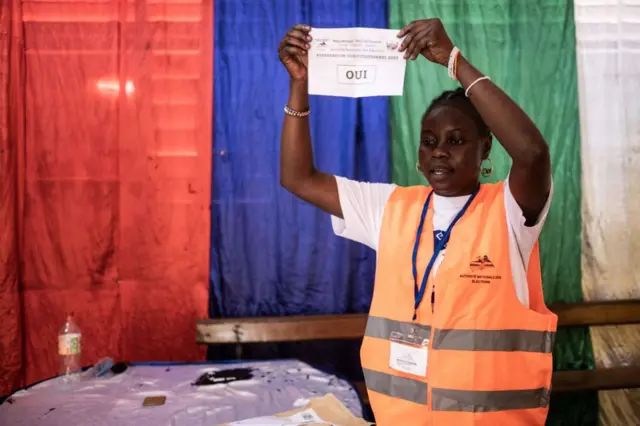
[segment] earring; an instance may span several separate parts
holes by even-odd
[[[416,161],[416,168],[417,172],[422,173],[420,166],[419,161]]]
[[[492,175],[493,169],[493,164],[491,159],[489,158],[488,158],[485,160],[481,163],[481,175],[486,178],[490,177]],[[489,162],[489,166],[487,167],[482,167],[482,164],[485,161],[487,161]]]

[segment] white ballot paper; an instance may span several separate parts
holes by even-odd
[[[308,77],[309,93],[315,95],[351,97],[355,98],[373,96],[402,96],[403,90],[406,61],[403,57],[404,52],[398,52],[402,39],[397,38],[398,30],[366,28],[311,28],[312,41],[308,59]]]

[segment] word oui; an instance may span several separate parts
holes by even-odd
[[[338,65],[338,83],[341,84],[355,85],[370,84],[374,83],[376,75],[376,67],[371,65]]]
[[[347,70],[345,74],[345,77],[349,80],[358,80],[367,79],[367,70],[358,70],[352,71],[354,70]]]

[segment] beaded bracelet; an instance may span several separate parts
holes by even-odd
[[[305,111],[301,112],[294,110],[285,105],[284,110],[285,113],[290,116],[298,118],[302,118],[306,117],[310,115],[310,110]]]

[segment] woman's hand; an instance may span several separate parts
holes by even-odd
[[[414,60],[421,54],[430,61],[444,66],[448,66],[449,59],[454,46],[445,29],[440,19],[426,19],[414,21],[402,29],[397,36],[400,38],[406,36],[402,43],[399,51],[405,51],[404,59],[410,59]]]
[[[279,45],[278,50],[279,58],[287,70],[292,80],[303,81],[307,80],[307,72],[308,58],[307,53],[310,46],[309,42],[313,39],[309,34],[311,27],[307,25],[296,24],[286,33]]]

